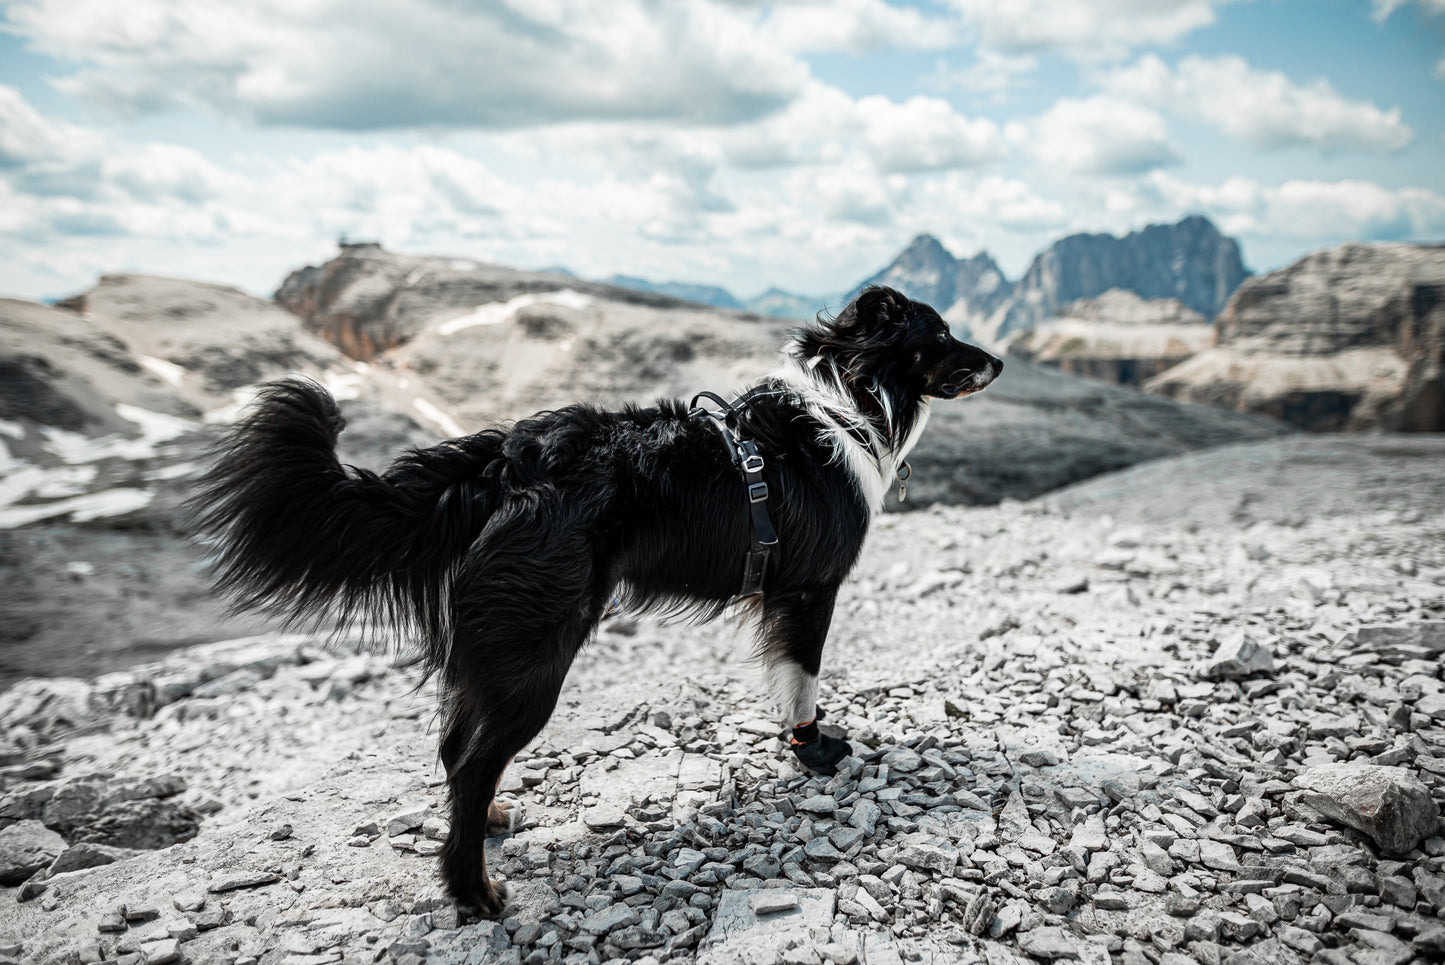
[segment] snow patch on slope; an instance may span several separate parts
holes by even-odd
[[[455,318],[441,324],[437,330],[441,335],[449,335],[467,328],[500,324],[510,320],[523,308],[536,304],[555,304],[563,307],[580,310],[590,306],[595,300],[592,296],[570,289],[562,289],[550,292],[530,293],[517,296],[505,302],[480,305],[470,314]]]

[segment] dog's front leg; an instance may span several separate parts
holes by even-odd
[[[801,763],[814,773],[831,774],[841,759],[851,753],[848,742],[822,733],[817,724],[818,678],[823,650],[837,594],[837,586],[822,589],[802,590],[772,595],[764,601],[760,629],[760,647],[765,663],[765,675],[769,689],[791,732],[791,747]]]

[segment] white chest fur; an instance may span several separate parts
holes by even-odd
[[[834,371],[817,371],[823,366],[816,360],[806,366],[790,354],[774,376],[787,384],[821,426],[823,441],[834,451],[834,459],[846,466],[871,514],[881,511],[886,493],[896,477],[897,471],[916,444],[926,424],[930,411],[927,400],[921,400],[912,428],[901,444],[891,448],[858,409],[857,404]],[[892,417],[889,400],[884,398],[879,400],[887,416]],[[859,431],[870,441],[871,449],[854,436]]]

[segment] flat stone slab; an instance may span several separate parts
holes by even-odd
[[[750,897],[750,905],[755,915],[761,918],[793,910],[799,907],[798,899],[792,892],[780,890],[767,890],[753,893]]]
[[[659,751],[634,759],[604,758],[589,764],[582,772],[579,791],[584,797],[593,795],[612,802],[671,801],[677,793],[679,770],[684,756],[682,751]],[[606,768],[610,762],[616,762],[616,766],[610,770]]]
[[[281,881],[281,875],[277,872],[242,870],[230,872],[222,872],[212,877],[208,885],[208,890],[212,893],[221,893],[269,885]]]
[[[811,929],[818,928],[825,932],[831,926],[837,893],[830,889],[799,889],[735,890],[722,891],[715,911],[711,929],[703,941],[698,959],[699,965],[721,965],[750,960],[761,950],[771,948],[776,956],[788,938],[808,939]]]

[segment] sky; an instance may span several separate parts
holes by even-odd
[[[1240,240],[1247,266],[1264,272],[1343,240],[1445,240],[1445,0],[604,0],[0,0],[0,294],[54,299],[87,288],[101,273],[131,271],[222,282],[268,297],[290,270],[330,258],[338,240],[377,241],[398,252],[463,256],[522,267],[722,285],[745,299],[773,286],[808,295],[841,293],[888,263],[917,233],[932,233],[959,257],[987,249],[1013,278],[1052,240],[1078,231],[1119,233],[1200,213]]]

